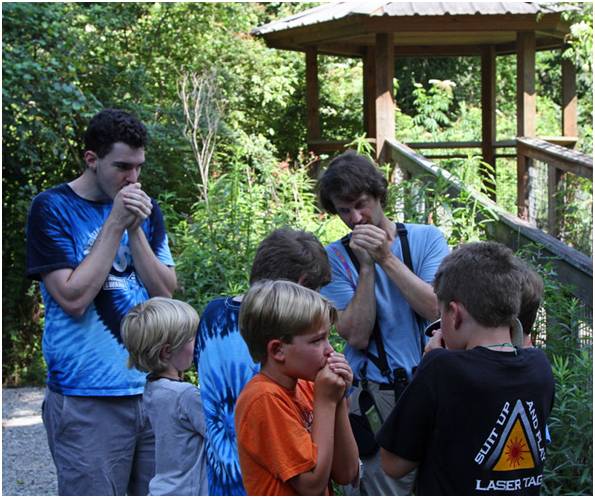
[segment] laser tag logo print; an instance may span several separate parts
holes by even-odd
[[[501,481],[487,481],[477,480],[476,490],[504,490],[511,491],[539,485],[541,482],[540,467],[545,459],[545,443],[543,434],[541,430],[534,402],[517,400],[513,403],[506,402],[502,408],[495,425],[475,456],[475,462],[482,467],[482,471],[493,472],[507,472],[523,470],[530,472],[527,477]]]

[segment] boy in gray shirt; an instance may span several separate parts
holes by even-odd
[[[130,354],[129,366],[149,372],[143,398],[155,435],[155,465],[156,473],[149,485],[149,495],[208,495],[205,463],[204,444],[205,426],[202,403],[198,386],[183,381],[181,374],[191,366],[193,359],[195,336],[199,320],[197,312],[188,304],[177,300],[157,297],[149,300],[131,309],[122,323],[122,338]]]

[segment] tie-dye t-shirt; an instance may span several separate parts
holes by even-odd
[[[148,299],[148,292],[135,272],[127,232],[125,231],[111,269],[100,291],[81,317],[77,318],[67,314],[53,298],[41,282],[41,288],[45,309],[45,324],[42,344],[44,357],[48,368],[48,387],[55,392],[67,395],[90,396],[122,396],[142,393],[145,385],[145,374],[127,367],[128,354],[120,338],[120,322],[131,307]],[[94,202],[81,198],[65,183],[36,196],[32,202],[27,225],[27,276],[41,281],[41,275],[60,269],[77,267],[89,253],[111,210],[112,202]],[[154,200],[152,214],[141,226],[157,258],[166,265],[173,266],[162,214]]]
[[[246,344],[239,331],[238,322],[240,303],[232,298],[220,298],[210,302],[202,313],[195,348],[195,360],[197,365],[206,424],[206,440],[207,474],[210,496],[245,495],[240,468],[234,420],[235,405],[242,389],[259,370],[259,365],[253,361]]]

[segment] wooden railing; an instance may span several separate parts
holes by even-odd
[[[531,220],[531,214],[529,210],[529,172],[534,160],[542,161],[547,164],[548,174],[548,191],[547,228],[549,235],[558,236],[559,223],[558,216],[557,193],[564,175],[568,173],[589,179],[593,179],[593,158],[579,152],[536,138],[520,137],[516,139],[517,144],[518,166],[517,175],[519,179],[517,183],[517,202],[519,216]]]
[[[495,222],[487,224],[486,228],[491,239],[501,242],[515,250],[529,243],[538,243],[542,248],[542,261],[552,261],[560,281],[571,286],[574,295],[585,305],[592,309],[592,291],[593,287],[592,260],[584,254],[568,246],[524,220],[507,212],[483,194],[472,190],[462,184],[459,179],[428,159],[418,154],[412,149],[406,145],[390,139],[385,144],[382,154],[392,163],[398,165],[402,171],[413,177],[437,178],[442,177],[448,185],[447,189],[454,196],[458,196],[463,189],[467,190],[475,201],[484,206],[497,217]],[[477,211],[478,221],[485,219],[486,214],[479,210]]]

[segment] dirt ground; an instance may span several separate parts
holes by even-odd
[[[2,388],[2,495],[16,496],[39,495],[44,496],[57,495],[57,485],[55,468],[48,448],[46,436],[41,417],[41,408],[44,392],[44,388]]]

